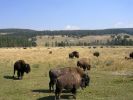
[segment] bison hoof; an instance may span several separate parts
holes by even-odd
[[[20,77],[17,79],[22,80],[22,78]]]
[[[74,94],[73,98],[76,99],[76,96]]]

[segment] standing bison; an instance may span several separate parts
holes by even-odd
[[[69,58],[75,58],[73,57],[79,58],[79,52],[75,51],[74,51],[70,53],[69,54]]]
[[[93,55],[97,57],[101,56],[100,55],[100,53],[98,52],[94,52]]]
[[[87,58],[83,58],[78,61],[77,62],[77,66],[81,68],[83,68],[84,72],[87,68],[87,70],[90,70],[91,66],[87,61]]]
[[[13,77],[14,79],[15,71],[17,71],[17,73],[18,79],[22,79],[24,74],[24,72],[29,73],[31,69],[29,64],[25,63],[25,61],[23,60],[19,60],[15,62],[14,67],[14,72]]]
[[[132,51],[129,55],[130,58],[133,59],[133,53]]]
[[[70,90],[70,92],[72,92],[74,98],[76,99],[76,93],[78,88],[81,87],[82,88],[88,86],[89,84],[90,79],[88,75],[85,74],[81,75],[77,74],[79,73],[69,73],[62,75],[57,78],[56,85],[55,96],[55,100],[56,98],[60,99],[60,94],[62,93],[63,89]]]
[[[125,59],[130,60],[128,59],[133,59],[133,53],[132,51],[129,55],[129,57],[125,57]]]
[[[50,80],[49,85],[49,89],[51,92],[51,87],[52,87],[54,91],[54,84],[55,84],[58,77],[65,74],[70,73],[77,73],[81,76],[85,74],[84,71],[83,72],[80,68],[76,67],[67,67],[63,68],[59,68],[51,69],[49,72],[49,76]]]

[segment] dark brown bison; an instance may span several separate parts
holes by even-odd
[[[56,98],[60,99],[60,96],[63,90],[63,89],[70,90],[70,92],[72,92],[74,98],[76,99],[76,92],[79,87],[83,88],[89,85],[90,78],[89,77],[87,74],[83,74],[81,77],[78,73],[68,73],[63,75],[62,75],[57,78],[56,85],[55,95],[55,99],[58,99]]]
[[[84,74],[84,70],[83,72],[80,68],[76,67],[67,67],[63,68],[59,68],[51,69],[49,72],[49,76],[50,80],[49,85],[49,89],[51,92],[51,87],[52,87],[54,91],[54,85],[56,81],[57,78],[62,75],[69,73],[77,73],[82,76]]]
[[[49,51],[49,54],[52,54],[52,51]]]
[[[17,73],[18,79],[22,79],[24,74],[24,72],[29,73],[31,69],[29,64],[25,63],[25,61],[23,60],[19,60],[15,62],[14,67],[14,72],[13,77],[14,79],[15,71],[17,71]]]
[[[129,55],[129,57],[125,57],[125,59],[130,60],[128,59],[133,59],[133,53],[132,51]]]
[[[75,58],[73,57],[79,58],[79,52],[75,51],[74,51],[70,53],[69,54],[69,58]]]
[[[78,58],[79,58],[79,52],[75,51],[72,52],[75,57]]]
[[[69,53],[69,58],[74,58],[74,57],[73,53]]]
[[[130,58],[133,59],[133,53],[132,51],[129,55]]]
[[[94,52],[93,55],[97,57],[101,56],[100,55],[100,53],[98,52]]]
[[[86,69],[89,70],[90,70],[91,67],[90,62],[91,61],[87,62],[87,58],[83,58],[78,61],[77,62],[77,66],[81,68],[85,71]]]

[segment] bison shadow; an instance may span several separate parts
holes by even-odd
[[[32,90],[32,92],[38,92],[41,93],[39,92],[45,93],[49,93],[51,92],[47,89],[48,90],[43,89],[40,89],[36,90]]]
[[[61,94],[61,99],[65,99],[66,100],[70,99],[70,100],[74,97],[73,96],[72,94]],[[32,90],[32,92],[45,93],[53,93],[55,92],[50,92],[47,88],[46,90],[44,89],[40,89],[36,90]],[[41,97],[43,98],[39,98],[36,100],[54,100],[55,98],[55,96],[50,95],[52,96]],[[70,91],[65,90],[64,89],[62,93],[70,93]]]
[[[7,76],[9,75],[3,77],[6,79],[10,79],[15,80],[20,80],[18,78],[11,76]]]
[[[66,94],[68,95],[66,95],[62,94],[61,96],[61,100],[73,100],[73,96],[71,95]],[[55,98],[55,96],[47,96],[45,97],[39,98],[36,100],[54,100]],[[70,99],[70,97],[71,97],[71,98]]]
[[[38,92],[41,93],[39,92],[44,93],[54,93],[52,90],[51,92],[47,89],[38,89],[36,90],[32,90],[32,92]],[[62,93],[70,93],[70,91],[64,90],[63,89]]]
[[[39,98],[36,100],[54,100],[55,98],[55,96],[47,96],[45,97]]]

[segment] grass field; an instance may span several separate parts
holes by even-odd
[[[133,60],[125,60],[125,56],[129,56],[128,55],[133,49],[132,47],[127,48],[123,47],[115,48],[102,48],[90,49],[86,47],[82,48],[81,47],[61,48],[48,48],[39,47],[35,48],[29,48],[25,49],[19,48],[8,48],[10,49],[2,48],[0,50],[0,100],[54,100],[54,93],[49,93],[48,88],[49,79],[48,72],[51,68],[60,67],[65,67],[67,66],[76,67],[77,58],[73,59],[69,59],[68,57],[68,53],[72,51],[77,50],[80,54],[80,58],[86,58],[90,59],[90,62],[92,66],[91,71],[90,69],[89,74],[91,78],[90,86],[86,88],[83,90],[79,89],[77,95],[77,100],[132,100],[133,98]],[[25,74],[23,80],[14,80],[12,79],[13,71],[13,65],[15,61],[21,59],[23,59],[28,63],[31,65],[31,71],[29,74]],[[63,99],[72,99],[72,97],[70,93],[63,93],[61,97]],[[100,56],[97,58],[92,55],[96,51],[100,52]],[[49,55],[49,51],[51,51],[54,53],[50,54]]]

